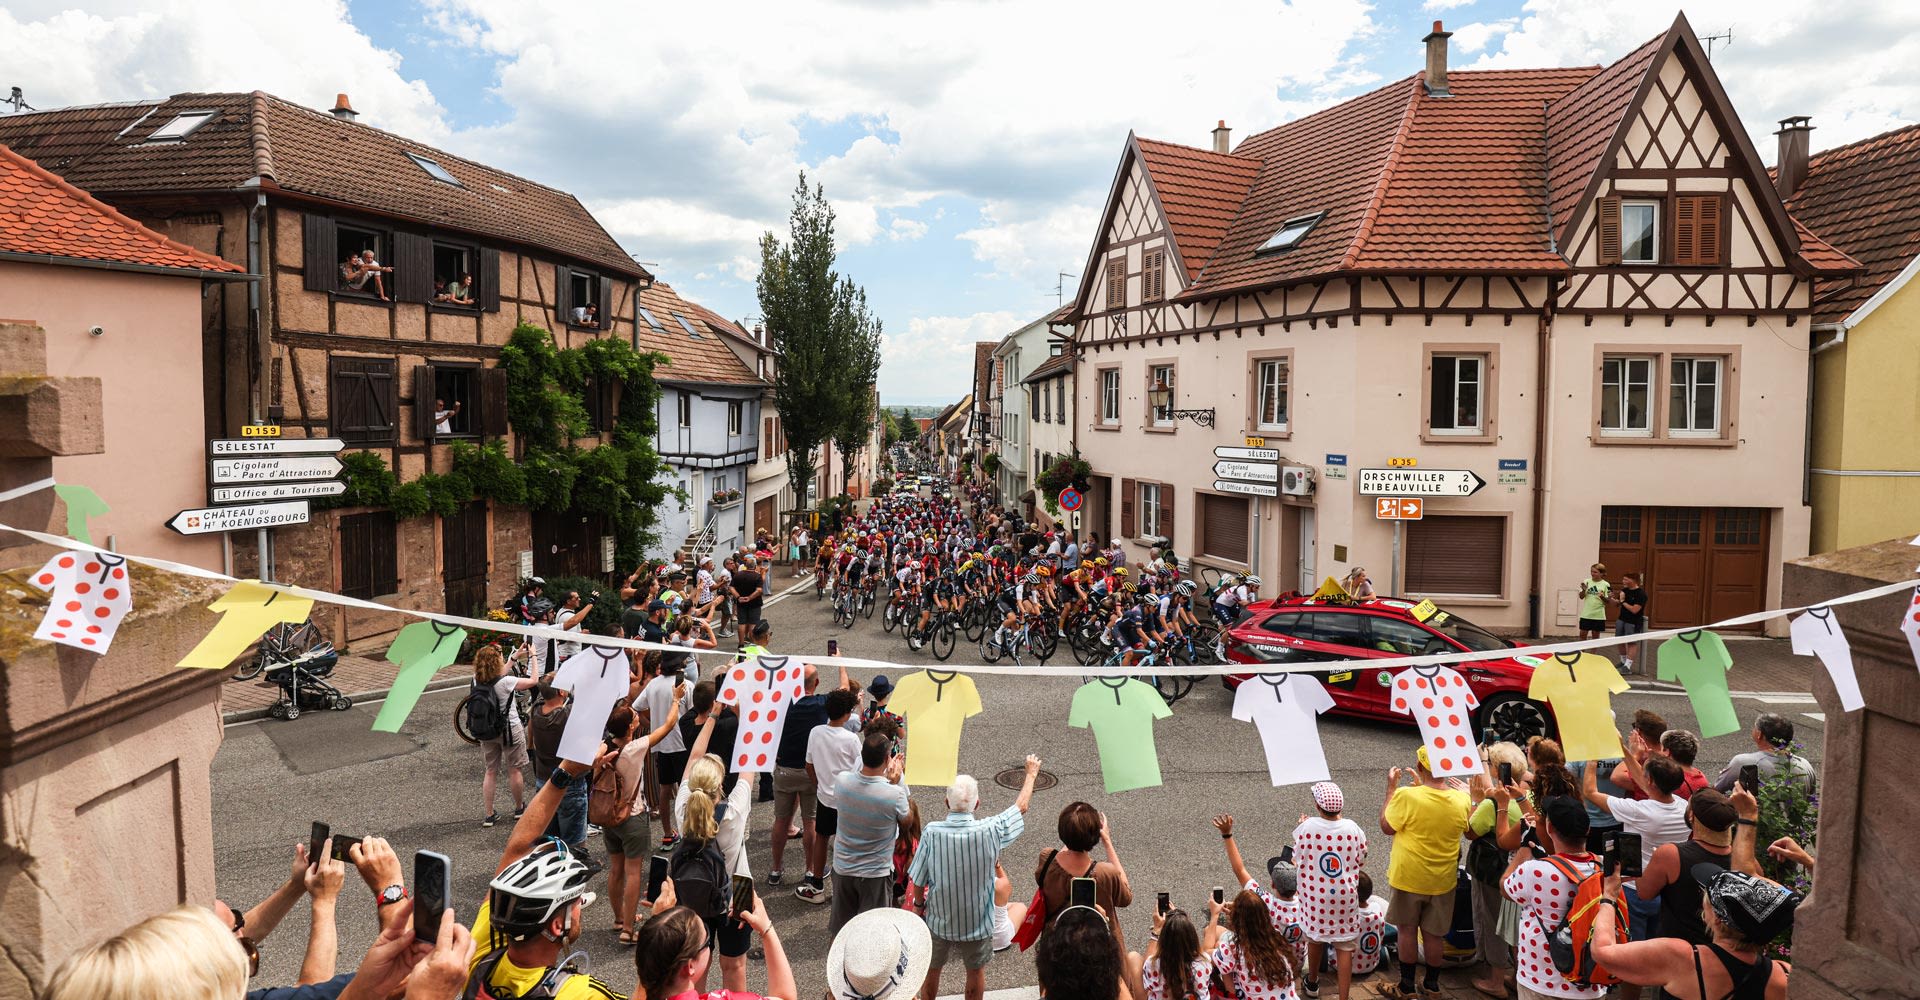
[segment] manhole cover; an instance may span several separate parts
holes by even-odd
[[[1000,772],[994,778],[995,783],[1007,789],[1018,790],[1024,782],[1025,768],[1021,766],[1007,769]],[[1036,775],[1034,790],[1039,791],[1053,788],[1058,782],[1056,777],[1042,768]]]

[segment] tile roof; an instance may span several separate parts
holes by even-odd
[[[1837,322],[1853,312],[1920,254],[1920,125],[1914,125],[1810,156],[1806,178],[1786,206],[1795,217],[1865,269],[1855,284],[1838,290],[1816,306],[1815,323]]]
[[[1226,234],[1262,164],[1257,159],[1136,137],[1141,159],[1148,172],[1189,278],[1199,272]]]
[[[1023,384],[1041,381],[1060,375],[1066,374],[1071,370],[1072,356],[1064,350],[1062,354],[1051,356],[1022,380]]]
[[[975,343],[974,366],[973,370],[975,390],[974,395],[984,399],[989,395],[989,385],[993,352],[1001,342],[995,341],[979,341]]]
[[[691,337],[674,318],[674,314],[688,317],[698,329],[706,325],[704,310],[678,295],[672,287],[662,282],[655,283],[639,292],[640,303],[660,321],[664,331],[656,331],[645,322],[637,323],[638,348],[657,351],[669,357],[669,362],[655,370],[655,380],[665,383],[727,384],[765,386],[764,382],[708,328],[700,338]]]
[[[269,193],[276,190],[455,230],[536,246],[632,278],[646,275],[573,195],[364,124],[345,120],[258,91],[250,93],[186,93],[155,101],[85,106],[0,116],[0,140],[77,185],[105,196],[237,190],[257,176]],[[213,111],[216,116],[180,141],[148,140],[182,111]],[[456,185],[436,180],[406,154],[431,158],[460,182]]]
[[[244,268],[168,238],[131,219],[25,157],[0,144],[0,253],[33,255],[70,260],[81,265],[101,262],[155,269],[169,269],[209,277],[246,273]]]
[[[1562,237],[1604,153],[1619,128],[1634,95],[1638,92],[1656,54],[1662,50],[1667,36],[1657,36],[1614,63],[1596,72],[1552,103],[1548,113],[1548,153],[1547,178],[1554,231]]]

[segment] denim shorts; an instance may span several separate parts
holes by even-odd
[[[583,844],[586,839],[586,823],[589,800],[589,782],[576,778],[566,789],[554,816],[545,831],[546,835],[555,836],[565,843],[576,846]]]

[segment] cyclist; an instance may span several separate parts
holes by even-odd
[[[1002,621],[994,634],[994,642],[1011,651],[1011,632],[1019,621],[1039,613],[1037,596],[1040,586],[1040,576],[1030,573],[1019,579],[1018,583],[1005,589],[999,594],[996,606],[1002,613]]]
[[[1258,600],[1258,591],[1262,583],[1261,578],[1256,575],[1248,575],[1240,584],[1223,590],[1215,596],[1212,608],[1215,617],[1223,627],[1229,627],[1235,624],[1245,608]]]
[[[1120,663],[1129,666],[1136,664],[1150,646],[1151,638],[1144,609],[1138,604],[1126,607],[1124,611],[1119,610],[1120,605],[1116,603],[1116,614],[1108,631]]]

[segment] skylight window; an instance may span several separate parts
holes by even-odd
[[[665,331],[663,326],[646,306],[640,306],[638,310],[641,316],[650,327],[657,333],[664,333]]]
[[[676,312],[671,314],[683,329],[693,338],[700,338],[700,334],[685,316]]]
[[[435,160],[412,152],[406,152],[407,157],[436,180],[457,186],[461,186],[459,181]]]
[[[210,111],[194,111],[179,114],[149,135],[146,141],[180,141],[215,117],[218,112]]]
[[[1291,249],[1299,243],[1323,217],[1323,212],[1288,219],[1272,237],[1257,249],[1257,253],[1277,252]]]

